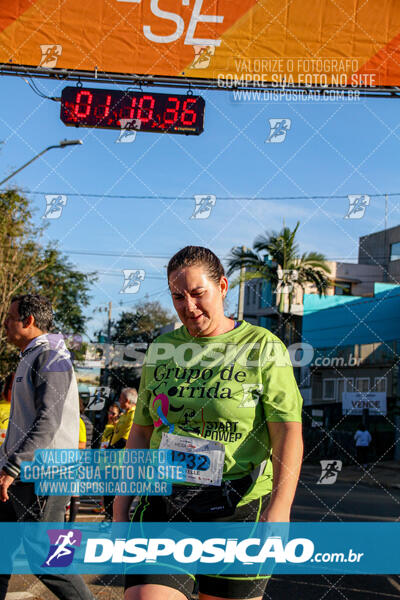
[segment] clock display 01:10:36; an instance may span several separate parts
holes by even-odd
[[[94,127],[112,129],[130,128],[145,131],[193,135],[198,135],[203,132],[205,101],[202,97],[190,95],[138,92],[76,87],[67,87],[63,89],[61,100],[61,120],[68,126]],[[132,127],[125,121],[133,119]]]

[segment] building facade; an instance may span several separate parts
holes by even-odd
[[[286,345],[300,340],[303,348],[294,364],[297,380],[304,400],[305,412],[305,427],[315,425],[352,432],[363,420],[369,426],[375,440],[377,454],[385,454],[392,459],[397,442],[395,433],[400,423],[400,394],[399,373],[400,337],[400,225],[387,230],[361,237],[359,243],[358,263],[329,262],[332,284],[325,296],[319,297],[312,285],[297,290],[289,320],[294,324],[295,333],[284,338]],[[276,332],[279,316],[276,305],[276,296],[269,283],[254,280],[246,283],[244,313],[247,320]],[[385,398],[386,408],[372,414],[371,410],[347,410],[349,398],[368,399],[372,397]],[[306,362],[301,359],[307,355]]]

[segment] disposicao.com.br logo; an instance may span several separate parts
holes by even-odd
[[[156,563],[160,560],[170,559],[177,563],[186,565],[191,563],[204,564],[238,564],[238,573],[243,565],[262,564],[267,562],[296,564],[309,562],[359,562],[364,554],[355,552],[351,549],[345,552],[320,552],[316,553],[313,541],[307,538],[295,538],[285,543],[281,536],[271,536],[264,540],[257,538],[249,538],[241,540],[229,538],[211,538],[204,540],[191,537],[181,539],[177,541],[171,538],[136,538],[111,540],[106,538],[91,538],[87,539],[84,563],[105,563],[110,561],[114,564],[119,563]]]
[[[136,522],[107,524],[95,522],[74,524],[74,529],[69,529],[62,523],[0,523],[0,536],[4,539],[16,539],[21,541],[21,548],[13,559],[6,544],[0,545],[0,562],[5,573],[49,573],[66,568],[68,573],[85,574],[152,573],[157,574],[183,572],[202,574],[295,574],[400,574],[397,546],[400,533],[400,522],[330,522],[258,523],[216,522]]]

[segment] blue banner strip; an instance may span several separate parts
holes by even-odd
[[[264,575],[273,574],[400,574],[398,543],[400,536],[400,523],[304,523],[280,524],[232,523],[128,523],[108,524],[79,522],[68,528],[66,523],[0,523],[0,537],[8,542],[0,545],[0,568],[2,573],[78,573],[82,574],[167,573]]]
[[[26,461],[21,463],[21,481],[35,483],[35,493],[40,496],[95,495],[170,495],[172,488],[172,483],[185,482],[187,477],[187,465],[191,466],[190,457],[196,456],[181,452],[175,453],[170,450],[150,450],[146,449],[126,450],[84,450],[69,449],[65,450],[37,450],[33,461]],[[210,462],[203,464],[203,470],[207,470]]]

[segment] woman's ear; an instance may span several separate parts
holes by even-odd
[[[224,276],[222,276],[220,282],[220,289],[222,297],[225,298],[228,290],[229,285],[228,282],[227,278]]]

